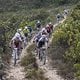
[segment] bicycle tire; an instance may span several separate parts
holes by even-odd
[[[14,57],[14,67],[16,65],[17,61],[17,50],[15,50]]]
[[[14,64],[15,67],[16,64],[16,54],[15,52]]]
[[[43,65],[45,65],[46,61],[46,52],[44,50],[43,55]]]
[[[40,62],[41,60],[44,66],[46,62],[46,51],[42,49],[40,51]]]

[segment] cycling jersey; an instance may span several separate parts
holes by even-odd
[[[38,44],[38,48],[40,48],[44,46],[46,45],[44,44],[48,42],[48,39],[46,35],[41,35],[43,36],[39,39]]]
[[[37,23],[36,26],[37,28],[41,28],[41,23]]]
[[[43,36],[43,34],[47,35],[47,31],[46,28],[42,28],[42,30],[40,31]]]
[[[17,32],[13,38],[11,39],[13,40],[17,38],[18,37],[20,41],[22,41],[21,36],[21,34]]]
[[[21,41],[16,39],[15,38],[14,43],[15,48],[19,48],[21,42],[19,42]]]

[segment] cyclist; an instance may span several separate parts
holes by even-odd
[[[49,24],[50,27],[52,33],[53,30],[53,25],[50,21]]]
[[[18,52],[17,57],[17,59],[19,59],[20,51],[22,48],[22,41],[21,37],[19,33],[16,33],[14,37],[12,39],[10,43],[10,45],[13,51],[15,47],[16,49],[17,47]],[[14,53],[12,55],[14,58]]]
[[[41,22],[38,20],[36,24],[37,31],[38,30],[42,29],[41,28]]]
[[[28,29],[31,34],[32,31],[32,27],[30,26],[28,26]]]
[[[64,17],[65,19],[68,13],[68,10],[65,9],[64,12]]]
[[[46,29],[44,27],[41,32],[41,36],[39,40],[38,39],[38,44],[41,43],[47,42],[48,40],[48,34]],[[42,45],[38,45],[38,46],[42,46],[43,44]]]
[[[46,33],[44,32],[43,32],[41,37],[38,42],[38,52],[39,60],[41,55],[40,50],[41,52],[44,47],[46,51],[47,48],[48,46],[48,38]]]
[[[24,39],[25,44],[27,44],[25,43],[29,41],[28,40],[29,30],[27,26],[26,25],[23,31],[25,38],[24,37],[25,41]]]
[[[41,37],[41,32],[40,32],[37,34],[36,35],[33,40],[34,43],[35,41],[36,49],[35,50],[38,55],[38,42]]]
[[[59,22],[61,17],[62,16],[58,13],[56,17],[57,19],[58,24]]]
[[[27,26],[26,25],[23,31],[23,32],[26,38],[27,36],[28,38],[29,30]]]
[[[28,35],[31,39],[32,35],[32,28],[33,27],[29,26],[27,27],[29,32]]]
[[[48,32],[48,37],[50,37],[51,31],[51,25],[50,27],[48,23],[46,26],[47,34]]]
[[[41,37],[44,32],[47,36],[47,32],[45,28],[42,28],[41,32],[40,30],[39,33],[34,37],[34,41],[37,43]]]

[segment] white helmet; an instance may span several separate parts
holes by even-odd
[[[37,22],[38,23],[40,23],[39,19]]]
[[[20,37],[20,35],[21,34],[17,33],[16,32],[15,37]]]
[[[47,27],[49,27],[48,23],[46,26]]]
[[[25,25],[25,29],[28,29],[27,25],[26,27]]]
[[[50,21],[49,24],[52,24]]]
[[[21,32],[23,30],[21,29],[17,29],[17,32]]]

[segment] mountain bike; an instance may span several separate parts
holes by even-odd
[[[44,47],[40,48],[39,54],[39,58],[41,62],[42,60],[43,64],[44,66],[46,62],[46,49],[47,48]]]

